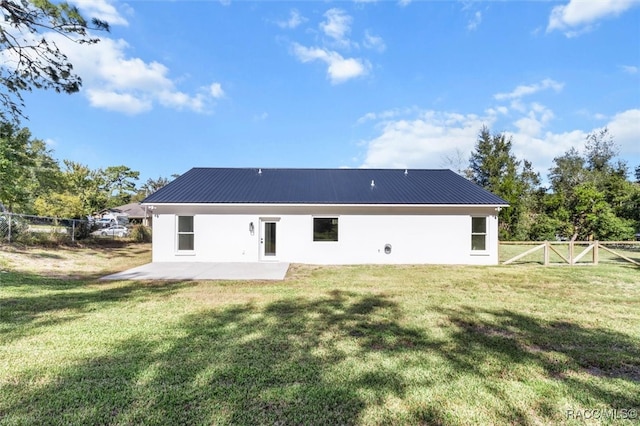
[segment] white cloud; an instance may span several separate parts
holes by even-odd
[[[351,43],[347,37],[351,30],[352,18],[343,10],[336,8],[331,8],[324,15],[326,20],[320,23],[319,25],[324,34],[330,38],[341,47],[348,47]]]
[[[290,11],[289,19],[285,20],[276,22],[278,23],[276,24],[282,28],[289,29],[294,29],[303,23],[307,21],[307,19],[300,15],[300,13],[295,9]]]
[[[317,60],[324,62],[328,65],[327,72],[330,81],[334,84],[338,84],[353,78],[367,74],[370,67],[369,63],[360,59],[352,58],[345,58],[337,52],[328,50],[321,48],[308,48],[297,43],[293,43],[293,53],[303,63],[316,61]]]
[[[441,111],[432,111],[420,112],[413,119],[397,118],[380,123],[377,127],[380,133],[377,137],[365,142],[366,152],[362,167],[399,168],[432,168],[453,167],[449,164],[443,164],[447,158],[454,158],[461,152],[465,155],[470,155],[475,146],[479,132],[484,125],[490,128],[496,123],[501,112],[497,109],[488,109],[484,115],[454,113]],[[513,151],[517,158],[531,160],[534,166],[544,177],[554,157],[561,155],[572,146],[581,146],[587,134],[579,130],[557,134],[543,131],[544,127],[553,117],[553,112],[540,104],[533,104],[528,112],[513,123],[517,131],[504,133],[512,137]],[[460,165],[466,167],[468,163]]]
[[[373,120],[378,136],[361,142],[366,150],[362,168],[437,168],[454,166],[446,163],[446,158],[456,158],[460,152],[468,156],[473,151],[480,129],[485,125],[491,129],[503,117],[498,109],[488,109],[482,116],[471,114],[461,114],[442,111],[390,110],[379,113],[368,113],[357,122],[362,123]],[[558,132],[547,130],[555,115],[552,110],[538,103],[527,105],[527,110],[507,125],[511,129],[503,132],[512,139],[513,154],[519,159],[528,159],[544,179],[553,163],[553,159],[564,154],[571,148],[582,149],[588,134],[600,128],[576,129]],[[619,113],[607,120],[602,127],[608,127],[616,143],[620,148],[620,159],[637,157],[640,153],[640,109],[631,109]],[[468,163],[460,166],[466,167]]]
[[[362,124],[368,121],[386,121],[395,117],[404,115],[408,115],[412,113],[419,112],[419,110],[415,108],[397,108],[384,111],[378,113],[372,112],[367,113],[361,117],[357,120],[357,124]]]
[[[633,66],[623,65],[620,67],[625,73],[630,74],[632,74],[633,75],[638,73],[639,72],[639,68],[637,66]]]
[[[482,15],[480,11],[476,11],[473,17],[469,22],[466,28],[470,31],[476,30],[482,21]]]
[[[497,100],[509,100],[507,99],[517,100],[525,96],[531,95],[543,90],[551,89],[557,92],[561,91],[564,86],[564,84],[555,81],[551,79],[546,79],[542,81],[542,82],[530,85],[521,85],[515,88],[512,92],[508,93],[499,93],[493,96]]]
[[[182,92],[173,90],[159,91],[155,97],[161,105],[179,110],[187,109],[196,112],[205,112],[205,97],[200,93],[192,96]]]
[[[555,30],[564,31],[568,37],[573,37],[590,30],[595,23],[599,20],[607,17],[618,16],[635,5],[640,4],[640,0],[570,0],[568,4],[564,5],[556,6],[552,9],[547,28],[547,33]]]
[[[599,130],[601,128],[577,129],[557,133],[543,130],[554,116],[553,112],[545,107],[540,106],[537,115],[532,115],[531,127],[515,126],[517,130],[513,132],[507,132],[513,139],[513,150],[517,158],[530,160],[544,179],[553,163],[553,159],[564,154],[571,148],[582,150],[589,133]],[[620,148],[620,158],[640,154],[640,146],[637,142],[640,138],[640,109],[632,109],[617,114],[608,120],[602,127],[608,127],[615,141]]]
[[[323,14],[324,20],[318,24],[323,36],[319,41],[319,46],[314,47],[306,46],[296,42],[291,43],[291,52],[300,62],[305,63],[320,61],[327,65],[327,75],[332,84],[338,84],[354,78],[368,74],[372,68],[371,64],[367,59],[355,57],[346,57],[344,52],[353,49],[360,50],[361,45],[349,38],[351,31],[352,17],[343,10],[338,8],[331,8]],[[383,39],[367,30],[364,34],[362,44],[367,49],[374,49],[382,52],[387,48]]]
[[[139,98],[129,93],[118,93],[114,91],[108,91],[96,89],[88,89],[86,93],[91,105],[100,108],[113,111],[122,112],[126,114],[133,115],[148,111],[152,108],[152,103],[149,99]]]
[[[434,111],[426,111],[411,119],[399,119],[382,123],[380,127],[381,135],[366,143],[367,147],[366,157],[362,167],[369,168],[406,168],[441,167],[442,159],[447,155],[458,150],[469,153],[473,149],[477,135],[483,125],[491,125],[495,118],[491,116],[480,117],[474,114],[462,114]]]
[[[525,135],[533,137],[538,136],[544,128],[554,116],[553,112],[549,109],[539,104],[535,103],[531,105],[530,109],[524,117],[522,117],[514,122],[515,127],[519,130],[519,134]]]
[[[115,25],[128,26],[128,22],[118,11],[111,1],[107,0],[71,0],[70,3],[75,4],[81,12],[85,18],[97,18],[105,21],[113,26]]]
[[[381,37],[373,35],[367,30],[365,32],[363,46],[369,49],[374,49],[382,53],[386,48],[384,41]]]
[[[612,134],[616,143],[620,146],[620,153],[623,157],[625,155],[640,154],[640,130],[640,109],[632,109],[617,114],[613,117],[611,119],[605,127],[608,127]]]
[[[169,76],[169,69],[164,65],[156,61],[146,62],[139,58],[127,56],[129,45],[122,39],[116,40],[102,37],[96,45],[79,45],[56,34],[50,35],[66,54],[74,65],[74,69],[83,79],[83,93],[87,96],[92,106],[130,114],[137,114],[151,110],[156,103],[166,107],[197,112],[206,112],[214,100],[225,95],[219,83],[214,83],[194,94],[188,94],[176,89],[176,84]]]
[[[220,83],[214,83],[209,86],[209,91],[212,97],[213,97],[217,99],[224,97],[225,94],[223,89],[222,88]]]
[[[498,106],[496,107],[487,109],[486,112],[488,114],[494,116],[500,115],[504,115],[508,114],[509,111],[507,107],[502,106]]]

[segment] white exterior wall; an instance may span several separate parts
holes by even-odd
[[[497,212],[494,207],[455,207],[315,206],[217,206],[195,205],[191,206],[155,206],[153,222],[153,262],[193,261],[212,262],[250,262],[269,260],[314,264],[498,264]],[[194,216],[194,252],[181,253],[177,251],[177,215]],[[338,242],[313,241],[313,217],[338,217]],[[471,217],[487,217],[487,250],[483,252],[471,252]],[[262,257],[262,220],[276,221],[276,257]],[[391,253],[385,254],[385,244],[391,244]],[[250,223],[254,223],[254,234],[250,234]]]

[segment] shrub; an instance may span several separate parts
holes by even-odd
[[[143,225],[135,225],[132,229],[130,237],[133,241],[140,242],[151,242],[152,236],[151,232],[151,228]]]
[[[75,231],[74,238],[77,240],[88,238],[90,236],[93,229],[92,225],[87,221],[81,220],[83,221],[75,221],[75,225],[67,227],[70,234],[73,231]]]

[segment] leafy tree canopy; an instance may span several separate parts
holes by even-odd
[[[4,204],[6,208],[12,211],[16,208],[23,212],[30,212],[33,199],[40,194],[58,186],[60,182],[59,167],[43,141],[32,138],[31,133],[28,128],[18,129],[11,123],[0,123],[0,203]]]
[[[133,194],[136,192],[136,186],[135,182],[139,179],[139,172],[131,170],[129,167],[123,165],[119,166],[112,166],[108,167],[102,172],[105,185],[105,190],[108,194],[110,207],[116,206],[129,203]]]
[[[98,43],[99,39],[88,34],[90,29],[109,30],[109,24],[94,17],[89,24],[76,7],[65,2],[55,3],[49,0],[0,0],[0,12],[3,16],[0,20],[0,120],[18,123],[20,119],[26,116],[23,112],[24,104],[22,93],[35,89],[50,89],[60,93],[74,93],[79,91],[82,82],[80,77],[73,72],[73,66],[66,56],[51,39],[47,37],[47,33],[57,33],[77,43],[84,44]]]

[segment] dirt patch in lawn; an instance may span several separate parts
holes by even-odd
[[[29,273],[54,277],[73,278],[112,273],[127,269],[151,261],[151,250],[149,244],[132,244],[122,245],[112,247],[108,246],[88,247],[68,247],[62,246],[54,248],[32,247],[9,245],[0,245],[0,271],[9,271]]]

